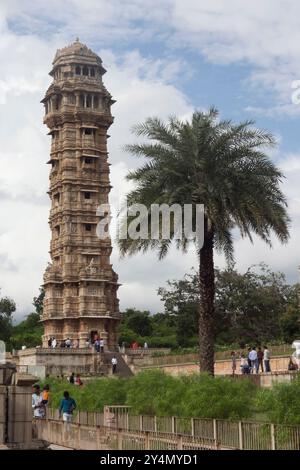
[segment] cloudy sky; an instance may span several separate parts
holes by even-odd
[[[298,280],[297,269],[300,257],[297,242],[300,226],[300,142],[299,137],[300,105],[292,101],[293,81],[300,79],[300,3],[296,0],[254,0],[248,2],[234,0],[84,0],[0,0],[0,220],[0,280],[1,294],[13,297],[17,303],[17,319],[30,312],[32,299],[37,293],[48,258],[50,235],[48,224],[49,202],[47,195],[49,166],[45,164],[49,157],[50,142],[46,127],[42,124],[43,106],[39,103],[50,82],[48,74],[56,50],[71,43],[78,37],[101,56],[107,72],[104,78],[105,84],[117,102],[113,107],[115,122],[110,131],[109,147],[113,190],[110,201],[115,205],[127,187],[123,176],[138,163],[122,150],[123,145],[133,140],[130,130],[133,124],[155,114],[166,119],[171,113],[186,119],[194,109],[204,109],[211,105],[219,107],[222,117],[238,121],[247,118],[256,119],[257,125],[272,131],[278,139],[278,147],[271,155],[287,176],[282,186],[289,199],[289,210],[292,221],[290,242],[282,247],[274,240],[273,251],[256,239],[254,245],[236,236],[235,246],[238,269],[242,271],[252,264],[265,260],[273,269],[283,271],[291,283]],[[113,254],[113,263],[122,284],[119,293],[122,308],[133,306],[155,312],[162,308],[156,290],[168,279],[179,278],[198,263],[192,250],[185,256],[173,250],[163,262],[158,262],[152,253],[130,259],[120,259],[116,248]],[[215,263],[221,267],[225,265],[223,257],[217,254]]]

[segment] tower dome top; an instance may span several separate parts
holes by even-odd
[[[61,49],[57,50],[53,63],[54,66],[58,63],[65,62],[83,61],[87,61],[96,63],[101,65],[102,61],[101,58],[84,44],[80,42],[78,37],[75,42]]]

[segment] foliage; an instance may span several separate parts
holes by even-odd
[[[298,284],[294,285],[287,284],[284,275],[279,272],[272,272],[269,267],[262,263],[260,265],[249,267],[245,273],[240,273],[233,267],[222,270],[216,269],[215,274],[216,284],[215,307],[215,337],[216,345],[215,350],[223,348],[227,349],[229,344],[233,344],[233,350],[246,344],[281,341],[292,341],[300,332],[298,302],[297,292],[299,288]],[[178,346],[191,346],[191,341],[197,330],[197,302],[200,297],[198,275],[194,271],[180,280],[168,281],[167,288],[160,288],[158,292],[164,304],[166,316],[172,315],[175,321]],[[180,331],[186,331],[190,340],[185,340],[182,336],[179,342]]]
[[[126,178],[134,183],[134,188],[127,196],[126,210],[121,211],[121,227],[126,235],[118,240],[121,253],[130,255],[150,249],[156,250],[160,259],[166,256],[173,241],[185,253],[189,244],[194,244],[199,263],[199,282],[201,295],[199,299],[199,340],[201,369],[213,374],[214,364],[214,295],[215,291],[213,253],[214,247],[225,253],[228,262],[233,262],[233,229],[237,227],[242,237],[247,237],[252,241],[253,233],[270,245],[273,231],[281,242],[287,242],[289,220],[286,209],[286,200],[279,186],[283,176],[264,151],[276,144],[272,135],[253,126],[253,122],[247,121],[237,124],[219,119],[219,113],[214,107],[205,112],[194,112],[191,121],[181,121],[175,117],[171,117],[166,124],[158,118],[149,118],[143,123],[135,126],[134,131],[137,137],[145,137],[147,142],[128,145],[127,149],[132,155],[144,159],[141,167],[130,172]],[[184,221],[179,228],[175,222],[175,217],[170,217],[170,234],[164,237],[163,217],[154,218],[151,209],[154,204],[178,205],[183,209],[187,203],[192,206],[192,221],[193,235],[184,231]],[[203,234],[196,230],[196,204],[204,204],[204,215]],[[148,210],[138,216],[128,214],[127,207],[142,203]],[[146,233],[138,237],[130,237],[131,223],[136,227],[146,227]],[[156,234],[150,233],[154,226]],[[203,236],[203,244],[198,245]]]
[[[173,377],[158,370],[148,370],[128,379],[110,378],[102,378],[87,382],[81,388],[60,379],[46,379],[45,383],[50,384],[51,392],[51,407],[58,408],[64,390],[68,390],[77,403],[78,409],[88,411],[103,411],[103,405],[124,405],[131,406],[133,414],[145,414],[163,416],[169,416],[219,418],[244,418],[250,416],[252,406],[255,395],[255,388],[248,380],[236,381],[220,377],[214,379],[204,374],[185,377]]]
[[[300,393],[300,375],[297,373],[297,377],[289,383],[283,384],[276,384],[269,392],[261,391],[258,397],[258,404],[266,413],[271,422],[283,424],[300,424],[300,403],[299,399]]]
[[[119,330],[119,342],[121,345],[124,341],[128,347],[132,342],[137,341],[141,346],[147,341],[148,346],[153,348],[158,347],[170,347],[174,348],[177,346],[175,326],[174,325],[174,320],[167,315],[158,313],[154,315],[150,315],[150,312],[146,311],[140,311],[136,309],[128,309],[122,313],[122,321]]]
[[[184,379],[186,387],[185,388],[186,392],[181,403],[183,415],[189,417],[215,418],[222,419],[235,419],[248,418],[251,416],[254,400],[256,390],[254,385],[247,380],[232,380],[231,378],[219,377],[214,377],[204,374],[199,375],[193,375]]]
[[[281,317],[280,322],[283,340],[287,342],[291,342],[296,339],[300,337],[300,323],[299,321],[300,317],[300,313],[298,305],[288,305],[286,309]]]
[[[127,309],[125,317],[124,326],[133,331],[134,330],[138,335],[143,336],[150,336],[152,333],[152,325],[150,317],[150,311],[144,311],[142,312],[135,309]]]
[[[22,345],[26,345],[26,347],[34,347],[40,345],[43,332],[43,327],[40,322],[40,316],[37,312],[33,312],[26,317],[23,321],[18,324],[13,328],[12,335],[10,341],[12,348],[17,349],[21,349]]]
[[[97,379],[88,381],[81,386],[77,386],[58,378],[47,378],[42,383],[42,385],[49,384],[51,393],[51,402],[50,406],[54,408],[58,408],[64,392],[65,390],[69,391],[70,395],[76,400],[78,410],[91,411],[103,411],[103,405],[121,405],[125,404],[126,396],[126,379],[115,378],[113,379],[105,378]]]
[[[44,296],[44,291],[41,287],[39,297],[34,297],[33,301],[36,311],[31,313],[22,321],[16,325],[13,325],[12,316],[16,309],[16,305],[14,301],[7,297],[0,298],[0,339],[6,342],[6,350],[19,349],[24,345],[28,347],[34,347],[41,344],[41,339],[43,332],[43,328],[40,322],[40,316],[42,312],[42,304]]]
[[[43,303],[45,295],[45,291],[43,287],[40,287],[39,292],[40,292],[38,296],[33,298],[33,304],[35,308],[37,314],[41,316],[43,312]]]
[[[0,340],[4,341],[8,345],[13,328],[12,323],[12,314],[16,311],[16,306],[15,301],[8,297],[4,297],[0,299]]]
[[[126,404],[133,407],[133,411],[138,414],[147,414],[151,415],[156,414],[162,416],[181,415],[182,398],[184,394],[184,385],[182,381],[177,379],[158,370],[149,370],[151,371],[142,372],[132,378],[128,382]]]
[[[176,323],[175,323],[177,343],[178,347],[190,347],[195,345],[199,342],[197,336],[198,322],[199,285],[197,272],[192,274],[186,274],[182,280],[176,281],[167,281],[167,288],[162,287],[158,289],[158,294],[163,302],[164,302],[165,314],[174,316],[176,319]]]

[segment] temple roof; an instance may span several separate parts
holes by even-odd
[[[92,59],[92,61],[101,64],[102,62],[99,56],[90,49],[84,44],[77,39],[75,42],[68,46],[57,50],[53,63],[54,65],[62,59],[67,59],[76,58],[73,56],[80,56],[77,58],[83,58]]]

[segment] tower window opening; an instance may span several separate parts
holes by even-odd
[[[92,129],[88,128],[85,128],[84,133],[86,135],[92,135],[92,131],[93,133]]]
[[[90,74],[93,78],[95,75],[95,70],[96,69],[92,68],[90,70]]]
[[[91,96],[88,95],[86,99],[86,107],[89,108],[91,107]]]
[[[95,96],[94,99],[94,108],[98,108],[99,104],[99,100],[97,96]]]
[[[77,75],[81,75],[81,67],[80,66],[76,66],[75,70],[75,74]]]
[[[88,68],[87,67],[83,67],[83,74],[84,76],[88,76]]]
[[[91,198],[91,193],[90,192],[86,192],[84,193],[84,197],[86,200],[90,200]]]
[[[85,163],[88,164],[92,164],[92,159],[90,157],[86,157],[85,159]]]
[[[56,226],[55,227],[55,231],[56,237],[59,237],[60,233],[60,226],[58,225]]]
[[[80,95],[80,106],[83,107],[84,107],[84,95]]]
[[[59,205],[60,199],[60,194],[58,193],[54,195],[54,205],[57,206]]]
[[[92,230],[92,225],[90,224],[85,224],[85,230],[91,232]]]

